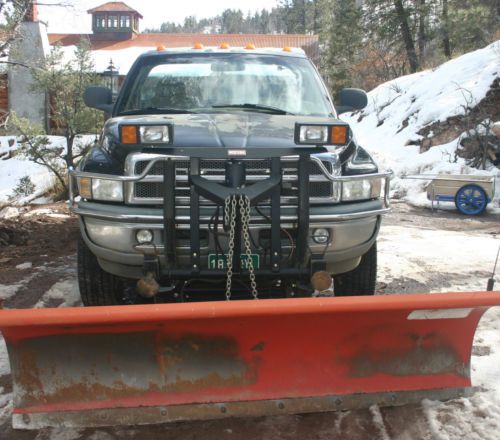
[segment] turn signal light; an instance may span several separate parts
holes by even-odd
[[[90,178],[86,177],[82,177],[78,179],[78,181],[79,193],[82,198],[87,199],[92,199],[92,182]]]
[[[348,126],[344,125],[335,125],[331,127],[331,144],[336,145],[344,145],[347,143],[348,135]]]
[[[139,144],[138,139],[137,126],[133,125],[123,125],[119,128],[121,128],[121,143],[124,144]]]

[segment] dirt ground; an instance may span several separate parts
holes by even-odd
[[[462,216],[453,210],[435,211],[416,209],[402,203],[396,203],[392,213],[385,218],[379,242],[379,280],[377,288],[379,294],[424,292],[444,290],[463,290],[484,288],[493,264],[492,250],[497,246],[500,235],[500,216],[489,214],[476,218]],[[0,417],[0,439],[25,440],[98,440],[125,439],[275,439],[428,439],[468,437],[465,431],[457,437],[441,436],[434,420],[430,420],[426,405],[410,405],[394,408],[381,408],[374,406],[365,410],[331,413],[270,417],[230,419],[202,422],[188,422],[146,427],[126,427],[85,430],[62,429],[34,431],[13,431],[10,424],[9,398],[0,399],[0,405],[7,417]],[[78,234],[76,219],[69,215],[64,203],[33,208],[28,217],[0,221],[0,289],[4,308],[56,307],[62,305],[77,304],[76,261],[76,245]],[[462,239],[470,254],[477,247],[478,256],[485,251],[485,243],[490,243],[487,254],[482,255],[481,259],[472,258],[461,268],[450,259],[449,266],[437,267],[435,262],[428,262],[439,249],[429,250],[425,240],[433,240],[432,235],[436,232],[450,243]],[[0,375],[0,395],[7,396],[13,391],[9,374]],[[446,408],[459,408],[462,401],[451,401]],[[61,293],[71,291],[75,294],[72,302]],[[403,257],[409,271],[397,265]],[[495,416],[492,423],[500,425],[500,418]],[[471,267],[471,262],[478,261],[477,267]],[[480,346],[475,354],[482,355]],[[411,245],[420,239],[420,245]],[[392,236],[400,233],[397,240]]]

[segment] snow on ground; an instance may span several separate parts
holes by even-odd
[[[77,279],[69,279],[62,281],[58,282],[51,287],[42,297],[36,304],[33,308],[39,308],[46,307],[47,303],[50,299],[59,299],[64,301],[58,307],[64,307],[81,306],[81,301],[79,292]]]
[[[433,292],[448,292],[452,287],[454,291],[466,291],[485,290],[486,281],[492,271],[500,240],[485,234],[461,233],[450,231],[421,228],[409,228],[404,226],[382,225],[377,243],[379,253],[378,260],[379,265],[377,277],[378,281],[389,283],[395,279],[412,279],[426,286]],[[463,218],[464,225],[470,222],[471,218]]]
[[[28,175],[35,186],[35,192],[31,195],[20,199],[15,202],[18,204],[25,204],[37,199],[44,195],[55,184],[55,178],[51,172],[46,167],[34,163],[18,153],[18,147],[14,136],[0,136],[0,205],[9,202],[9,197],[13,195],[13,190],[18,184],[20,179]],[[82,146],[94,141],[96,135],[82,135],[77,138],[76,145],[76,152]],[[51,147],[56,148],[66,148],[66,143],[65,138],[58,136],[48,136],[51,142]]]
[[[445,144],[433,147],[420,155],[419,146],[407,144],[411,141],[417,141],[423,139],[417,132],[428,125],[438,121],[445,121],[450,117],[464,114],[466,99],[472,100],[475,105],[485,97],[493,81],[500,76],[500,40],[482,49],[469,53],[445,63],[435,69],[424,71],[394,79],[379,86],[368,93],[368,106],[360,113],[342,115],[342,118],[351,125],[358,141],[373,155],[381,169],[392,169],[396,176],[391,185],[392,191],[405,195],[405,200],[417,206],[431,206],[424,193],[426,182],[400,179],[402,175],[419,174],[461,174],[493,175],[497,177],[496,199],[487,207],[491,211],[498,209],[500,198],[500,171],[492,166],[487,172],[469,168],[462,159],[454,160],[454,153],[457,147],[459,138]]]

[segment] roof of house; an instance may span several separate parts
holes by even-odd
[[[226,43],[233,47],[243,47],[250,42],[258,48],[269,47],[296,47],[305,49],[317,45],[318,41],[318,36],[314,35],[292,34],[200,34],[178,33],[144,33],[130,39],[118,41],[114,40],[102,40],[95,38],[93,34],[48,34],[49,42],[52,46],[57,43],[63,46],[72,46],[78,44],[81,38],[89,39],[92,50],[120,50],[132,47],[156,47],[161,45],[166,48],[189,47],[199,42],[205,46],[218,46],[223,43]]]
[[[139,12],[125,4],[124,2],[108,2],[87,11],[88,13],[92,14],[98,12],[132,12],[139,15],[140,18],[143,18]]]

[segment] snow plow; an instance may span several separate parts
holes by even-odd
[[[90,427],[110,425],[150,424],[172,421],[330,411],[381,405],[401,405],[427,398],[443,400],[471,393],[470,360],[473,337],[478,321],[488,307],[500,304],[499,291],[491,292],[402,295],[371,297],[282,299],[57,309],[0,310],[0,327],[8,346],[14,385],[14,428],[35,429],[47,426]]]

